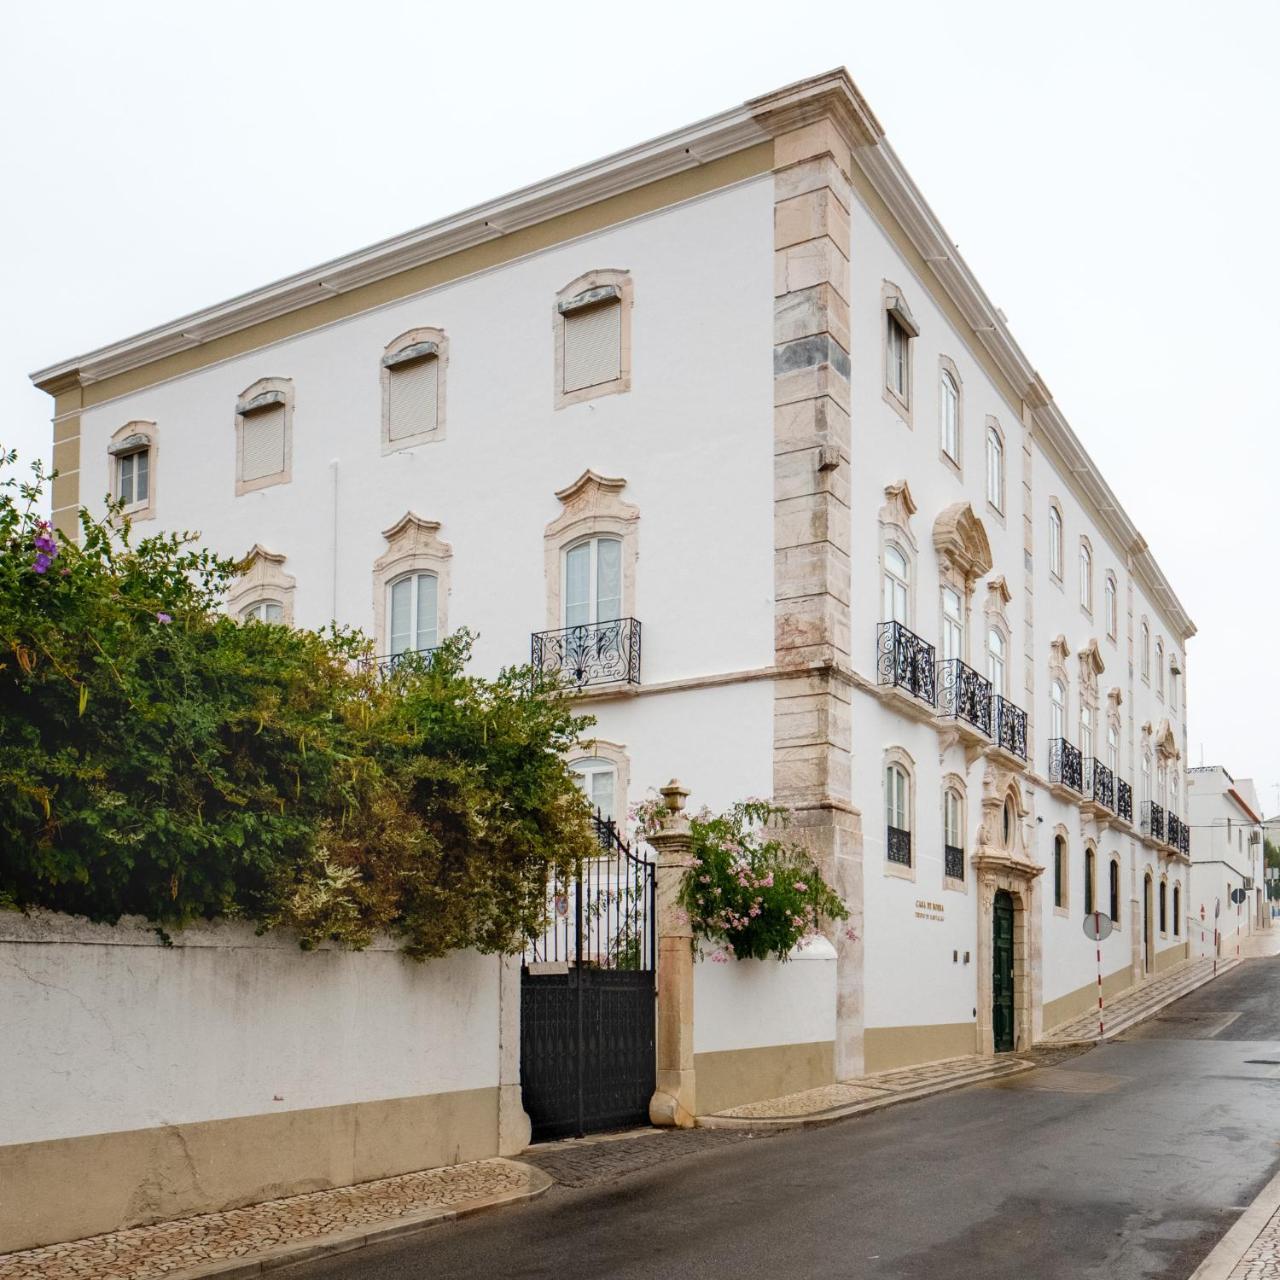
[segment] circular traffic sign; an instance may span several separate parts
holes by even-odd
[[[1237,905],[1241,904],[1247,899],[1246,891],[1242,888],[1236,888],[1231,893],[1231,900]]]
[[[1113,930],[1113,922],[1109,915],[1095,911],[1085,915],[1083,925],[1085,936],[1094,942],[1105,940]]]

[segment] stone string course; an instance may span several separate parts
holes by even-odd
[[[77,1241],[0,1255],[0,1280],[148,1280],[229,1259],[248,1258],[287,1243],[321,1241],[337,1233],[527,1189],[531,1171],[512,1161],[491,1160],[412,1173],[362,1184],[292,1196],[255,1205],[114,1232]]]

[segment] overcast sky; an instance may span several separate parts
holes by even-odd
[[[631,6],[221,1],[215,5],[69,1],[7,5],[0,54],[0,440],[29,456],[49,453],[48,399],[29,385],[29,372],[739,103],[839,63],[848,66],[896,149],[1140,529],[1201,631],[1188,650],[1191,757],[1256,779],[1267,812],[1280,810],[1275,487],[1280,474],[1280,236],[1278,168],[1280,5],[1271,0],[964,3],[960,0]]]

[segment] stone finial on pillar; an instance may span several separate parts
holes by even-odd
[[[656,1086],[649,1108],[651,1122],[658,1126],[693,1127],[695,1120],[693,931],[689,916],[678,901],[683,881],[694,860],[689,820],[683,806],[690,792],[674,779],[660,790],[667,808],[660,818],[660,829],[648,838],[658,854],[656,867],[657,941]]]

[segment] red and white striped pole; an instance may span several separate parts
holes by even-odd
[[[1094,917],[1096,947],[1098,999],[1099,1039],[1105,1038],[1103,985],[1102,970],[1101,947],[1100,912],[1095,908]]]

